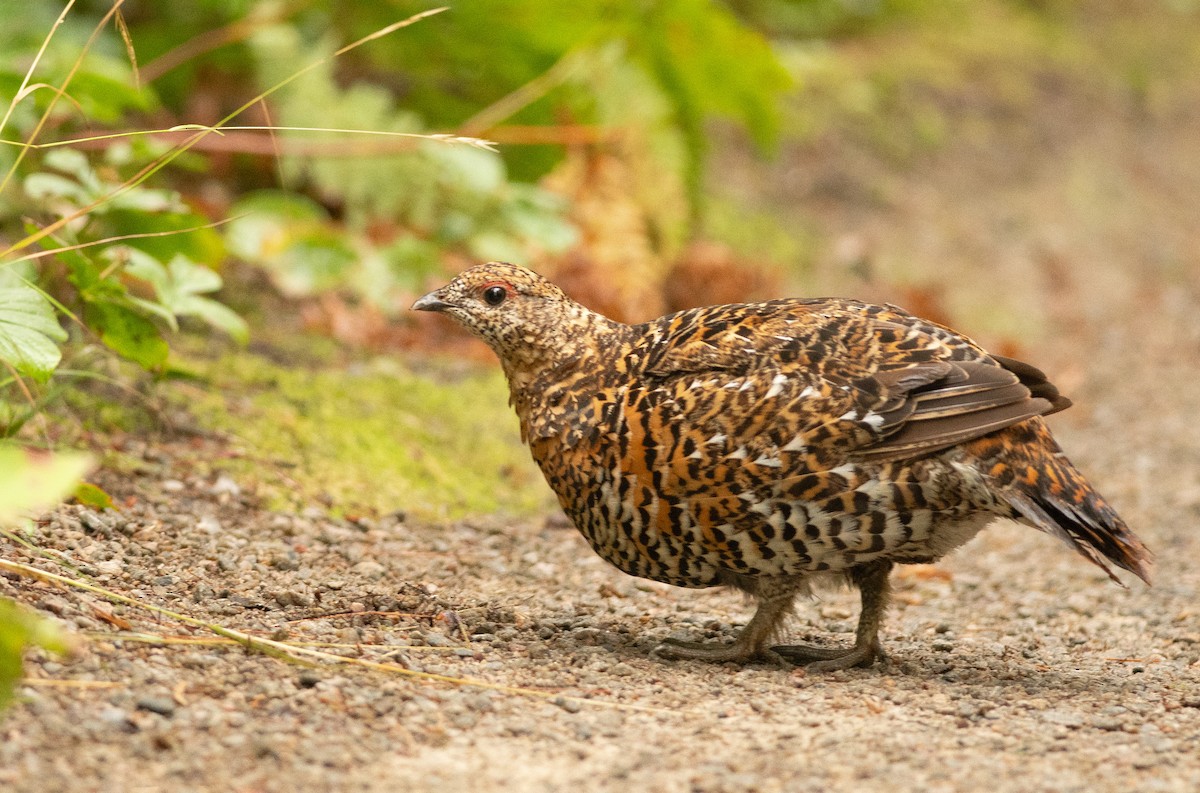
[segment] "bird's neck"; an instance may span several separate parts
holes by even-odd
[[[525,440],[557,434],[559,423],[570,420],[603,384],[606,375],[611,375],[619,364],[620,350],[631,328],[580,306],[574,306],[547,325],[542,334],[527,333],[519,347],[501,355],[501,361],[510,389],[510,400],[520,420],[522,433]]]

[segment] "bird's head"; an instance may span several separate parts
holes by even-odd
[[[418,299],[411,307],[416,310],[441,312],[449,316],[490,346],[510,372],[553,364],[572,348],[581,334],[606,320],[568,298],[561,289],[543,277],[524,267],[500,262],[493,262],[473,267],[461,273],[446,285]]]

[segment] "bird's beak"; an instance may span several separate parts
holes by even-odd
[[[442,311],[454,305],[442,299],[440,293],[440,289],[425,295],[417,300],[412,306],[412,310],[425,311]]]

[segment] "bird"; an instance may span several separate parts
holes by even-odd
[[[888,661],[878,636],[889,599],[889,575],[896,564],[934,563],[998,518],[1011,518],[1061,539],[1123,586],[1110,564],[1150,582],[1151,553],[1060,449],[1043,418],[1072,405],[1037,367],[986,351],[965,335],[892,306],[839,298],[789,298],[688,309],[640,324],[622,324],[586,308],[549,280],[523,266],[493,261],[471,267],[415,302],[412,309],[442,313],[491,346],[505,374],[522,437],[566,515],[598,555],[628,574],[685,588],[732,587],[749,595],[757,608],[732,643],[664,639],[651,653],[660,659],[742,663],[768,661],[826,672]],[[862,605],[852,647],[777,643],[799,597],[828,581],[858,587]]]

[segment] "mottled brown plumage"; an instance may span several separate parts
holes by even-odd
[[[668,642],[655,651],[662,655],[713,660],[786,659],[828,670],[869,664],[882,654],[877,638],[893,563],[932,562],[967,541],[995,517],[1014,518],[1058,536],[1109,573],[1108,561],[1148,581],[1149,552],[1061,452],[1041,417],[1071,405],[1035,367],[988,353],[963,335],[895,308],[839,299],[789,299],[691,309],[633,327],[612,321],[570,300],[558,287],[523,267],[493,262],[470,269],[413,306],[446,313],[493,347],[504,367],[523,437],[566,513],[599,555],[629,574],[685,587],[734,586],[757,598],[758,611],[732,646]],[[861,588],[863,606],[855,646],[848,650],[792,645],[769,647],[798,594],[820,577],[844,577]]]

